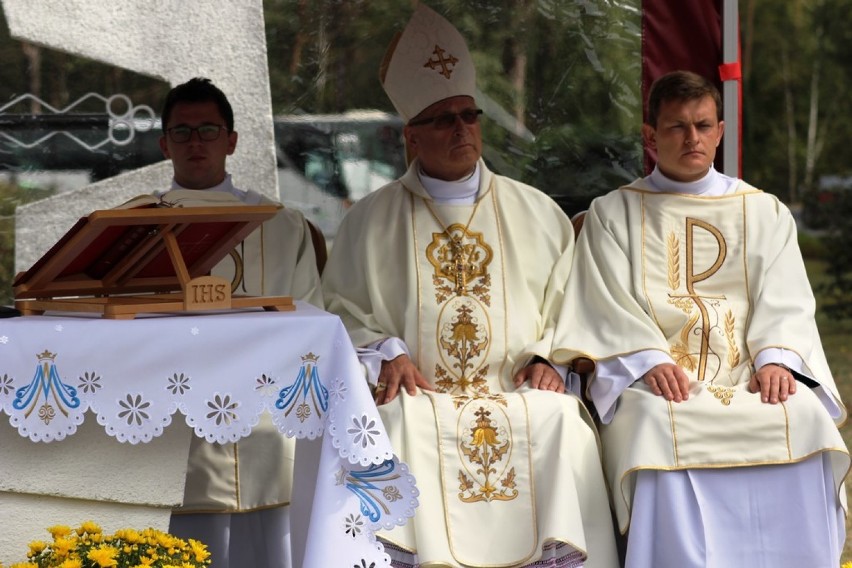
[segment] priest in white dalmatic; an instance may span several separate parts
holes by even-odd
[[[490,567],[494,566],[617,567],[613,526],[596,433],[574,383],[578,377],[546,362],[573,255],[574,239],[571,222],[549,197],[539,190],[491,172],[481,158],[481,111],[476,105],[475,70],[464,39],[448,21],[420,3],[403,32],[392,41],[380,70],[383,87],[406,124],[404,132],[411,165],[401,178],[359,201],[347,214],[338,233],[322,279],[327,308],[340,315],[359,351],[392,443],[417,479],[421,502],[411,523],[379,535],[396,566]]]
[[[797,242],[796,224],[788,208],[772,195],[716,171],[712,163],[724,130],[719,92],[713,84],[694,73],[677,71],[660,77],[652,86],[643,133],[645,145],[656,153],[657,165],[650,175],[594,200],[585,218],[554,344],[553,360],[565,363],[584,356],[597,362],[587,390],[600,416],[604,461],[621,532],[627,534],[626,568],[838,567],[845,539],[845,479],[851,461],[837,427],[847,416],[827,364],[815,322],[815,302]]]

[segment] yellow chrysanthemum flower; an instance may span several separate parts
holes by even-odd
[[[93,549],[87,554],[87,558],[97,563],[100,568],[106,568],[113,567],[118,565],[116,558],[120,552],[116,548],[106,545],[102,545]]]
[[[59,559],[65,559],[77,546],[78,542],[75,538],[69,537],[61,537],[55,539],[52,548],[54,555]]]
[[[193,539],[189,539],[188,543],[192,551],[194,557],[197,562],[204,562],[210,558],[210,553],[207,549],[206,545],[198,541]]]
[[[47,531],[51,533],[51,534],[54,539],[60,538],[68,536],[71,532],[71,528],[67,526],[63,525],[55,525],[57,526],[48,527]]]
[[[31,557],[39,554],[46,549],[48,545],[43,541],[34,541],[29,543],[29,549],[30,553],[29,556]]]
[[[82,523],[80,527],[76,531],[79,536],[85,533],[92,534],[100,534],[102,531],[101,527],[96,523],[92,521],[87,521]]]
[[[29,562],[13,565],[9,568],[82,568],[89,565],[98,568],[204,568],[210,566],[210,554],[203,543],[191,540],[187,542],[172,535],[151,528],[140,531],[129,529],[121,529],[112,534],[105,534],[94,522],[86,522],[75,530],[62,526],[54,526],[47,530],[55,537],[52,545],[39,541],[31,543],[27,558]]]

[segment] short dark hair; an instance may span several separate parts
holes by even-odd
[[[720,122],[723,117],[722,102],[720,92],[713,83],[701,75],[688,71],[673,71],[662,76],[655,80],[650,89],[648,99],[646,123],[654,127],[657,126],[658,115],[663,102],[672,101],[685,101],[698,99],[708,96],[712,97],[716,105],[717,118]]]
[[[161,113],[162,128],[165,133],[173,107],[179,103],[193,103],[214,102],[223,118],[228,132],[232,132],[234,128],[234,118],[232,108],[225,94],[208,79],[201,77],[197,77],[174,87],[167,94]]]

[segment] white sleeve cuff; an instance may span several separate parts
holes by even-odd
[[[831,417],[834,419],[840,418],[842,412],[841,406],[831,393],[822,386],[818,378],[812,376],[806,371],[804,363],[800,356],[793,351],[781,348],[768,348],[759,352],[754,362],[755,369],[759,369],[768,364],[779,364],[813,381],[819,385],[812,389],[821,401]]]
[[[623,356],[597,361],[595,372],[589,387],[589,395],[595,406],[602,422],[606,424],[611,421],[616,409],[618,397],[637,380],[641,378],[647,371],[657,365],[665,363],[674,363],[667,353],[657,350],[646,350]]]
[[[400,338],[392,337],[387,337],[367,345],[367,346],[356,349],[357,355],[361,364],[364,367],[369,384],[376,385],[381,369],[382,362],[394,359],[402,354],[411,356],[406,345]]]
[[[754,362],[755,369],[759,369],[768,364],[779,364],[816,381],[817,380],[803,372],[804,365],[802,360],[797,353],[781,348],[768,348],[759,352]]]

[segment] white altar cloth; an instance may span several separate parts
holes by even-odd
[[[263,412],[270,412],[279,430],[288,436],[306,439],[322,438],[323,477],[318,478],[311,513],[312,520],[323,519],[322,534],[308,533],[307,549],[325,557],[331,549],[340,566],[389,566],[390,561],[373,532],[405,523],[415,512],[418,494],[414,478],[394,454],[347,333],[337,317],[299,301],[295,312],[234,311],[206,314],[150,315],[127,321],[76,315],[33,316],[0,320],[0,413],[5,412],[13,429],[32,442],[55,442],[73,436],[82,424],[95,419],[108,435],[128,444],[148,443],[160,436],[178,411],[196,435],[217,443],[233,442],[249,434]]]

